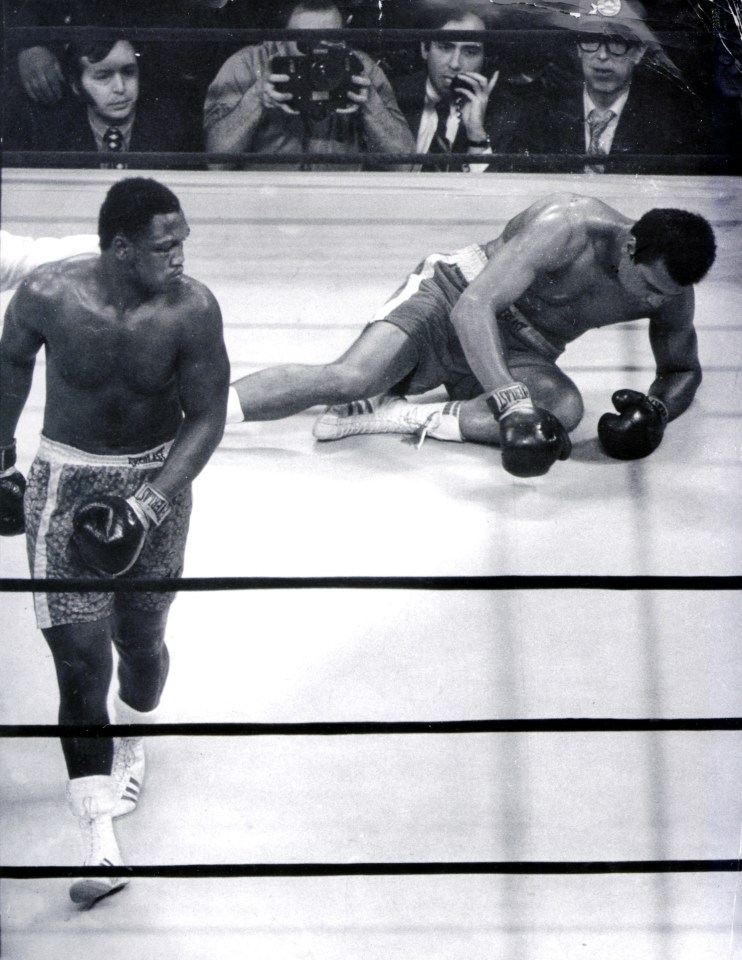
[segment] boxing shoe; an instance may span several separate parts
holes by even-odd
[[[383,394],[367,399],[363,399],[328,407],[316,420],[312,431],[315,438],[322,441],[333,440],[361,434],[395,433],[402,434],[413,434],[422,426],[411,413],[411,406],[404,398]]]
[[[115,786],[111,776],[93,776],[69,780],[68,799],[70,807],[78,822],[83,848],[83,866],[97,866],[108,868],[124,866],[113,829],[112,812],[116,801]],[[128,878],[112,875],[97,877],[81,877],[72,882],[69,892],[72,902],[86,906],[92,906],[102,898],[119,891],[129,883]]]
[[[139,737],[114,738],[114,753],[111,777],[114,781],[118,797],[112,813],[114,819],[118,818],[134,811],[138,803],[145,773],[145,754],[143,738]]]
[[[428,436],[440,440],[462,442],[463,438],[459,423],[460,401],[451,401],[428,403],[411,403],[404,398],[386,394],[327,408],[314,424],[313,434],[317,440],[333,440],[359,434],[371,434],[390,433],[416,435],[420,443]]]

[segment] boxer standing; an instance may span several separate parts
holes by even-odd
[[[11,535],[25,531],[33,578],[71,578],[127,574],[131,578],[179,577],[182,568],[191,504],[190,484],[207,462],[222,436],[228,384],[228,368],[219,307],[209,289],[183,273],[183,245],[190,231],[176,195],[152,179],[129,178],[110,188],[99,214],[100,257],[42,265],[24,280],[8,306],[0,347],[0,533]],[[59,721],[62,725],[103,725],[109,722],[107,701],[113,666],[112,644],[119,654],[116,723],[151,723],[166,680],[169,660],[164,634],[172,592],[106,592],[98,586],[94,592],[35,593],[35,615],[53,656],[60,694]],[[68,798],[83,835],[86,866],[122,864],[111,819],[135,808],[144,767],[142,738],[68,738],[61,741],[69,776]],[[15,430],[30,390],[35,359],[43,345],[46,355],[46,398],[41,445],[29,473],[28,486],[15,466]],[[83,878],[72,883],[70,894],[74,902],[91,904],[128,882],[112,876]]]

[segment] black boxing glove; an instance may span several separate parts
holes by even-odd
[[[603,448],[609,456],[622,460],[633,460],[648,456],[660,445],[669,416],[665,404],[656,397],[648,396],[632,389],[623,389],[613,393],[612,402],[619,414],[609,412],[602,415],[598,423],[598,437]]]
[[[525,383],[514,382],[493,392],[487,398],[487,402],[499,423],[503,467],[511,474],[524,478],[544,475],[557,460],[565,460],[569,457],[572,447],[567,431],[556,417],[548,411],[534,405]]]
[[[151,525],[159,526],[172,509],[166,497],[148,483],[144,483],[131,498],[104,495],[84,501],[74,514],[71,544],[81,560],[99,575],[115,577],[126,573],[135,563],[141,551]]]
[[[16,445],[14,439],[10,445],[0,448],[0,536],[15,536],[25,532],[24,498],[26,483],[24,476],[15,468],[16,456]]]

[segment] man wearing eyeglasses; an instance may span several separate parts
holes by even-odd
[[[529,116],[522,131],[524,148],[531,152],[565,156],[565,163],[555,162],[555,167],[566,172],[665,173],[700,173],[700,159],[707,150],[706,131],[686,84],[644,21],[645,13],[638,0],[580,0],[578,17],[570,18],[570,26],[577,30],[576,47],[581,75],[577,84],[557,94],[550,94]],[[606,163],[604,157],[626,155],[629,162]],[[574,160],[582,154],[587,160]]]
[[[585,150],[591,157],[609,154],[614,139],[619,120],[628,100],[633,72],[644,55],[645,47],[620,35],[587,33],[578,35],[577,44],[584,80],[583,100],[585,123]]]

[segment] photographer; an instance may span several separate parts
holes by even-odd
[[[208,89],[204,106],[204,128],[206,148],[210,152],[237,154],[252,152],[278,154],[321,153],[345,155],[360,153],[414,153],[414,140],[398,106],[391,87],[382,70],[365,53],[321,41],[311,42],[270,41],[241,49],[225,62]],[[335,30],[343,27],[340,11],[332,0],[299,0],[290,7],[285,25],[288,29]],[[306,61],[297,80],[286,73],[275,72],[273,58],[294,58],[306,52]],[[311,169],[362,169],[362,163],[350,161],[346,164],[311,164]],[[260,164],[259,169],[291,169],[291,165]],[[213,165],[220,169],[249,168],[249,164]],[[405,167],[371,163],[377,169],[410,169]],[[310,163],[297,163],[293,167],[307,169]],[[282,64],[299,68],[297,61]]]

